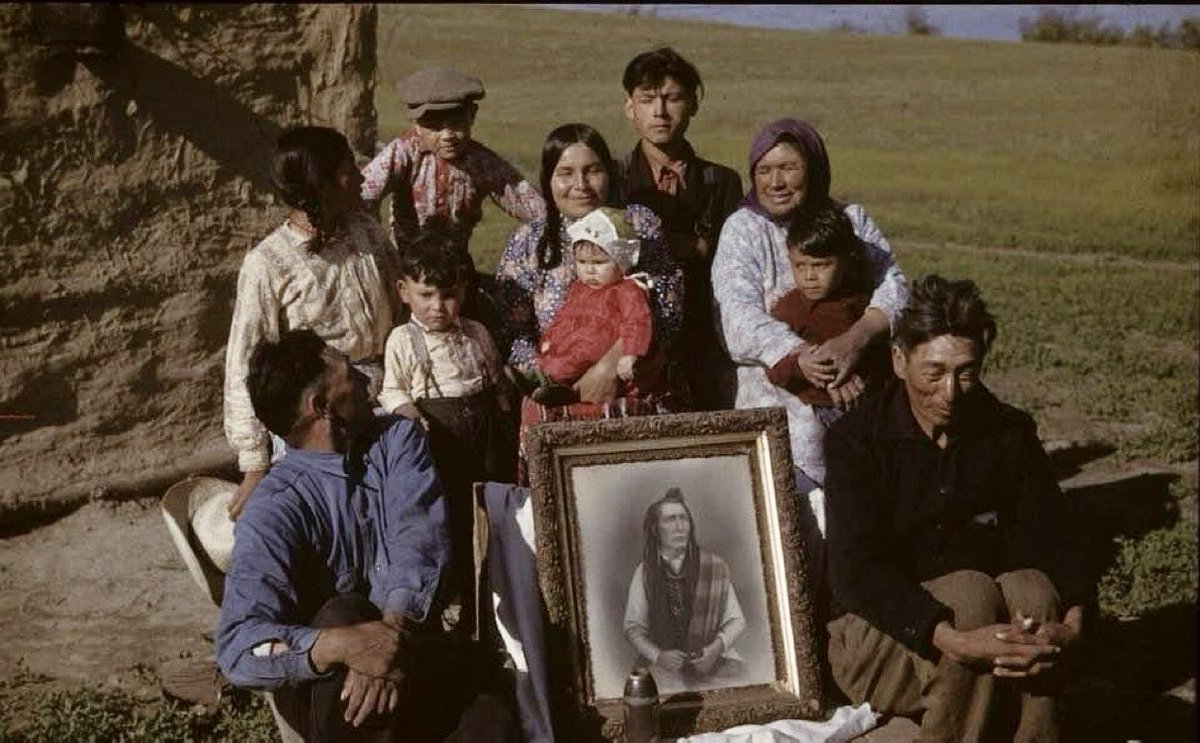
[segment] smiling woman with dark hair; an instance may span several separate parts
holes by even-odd
[[[547,196],[547,218],[523,224],[510,235],[496,271],[496,295],[504,316],[506,344],[502,351],[508,362],[519,371],[533,374],[541,336],[563,307],[570,284],[576,273],[567,227],[601,206],[611,206],[616,190],[611,181],[615,166],[603,137],[588,124],[565,124],[551,131],[544,142],[540,175],[541,188]],[[640,242],[640,255],[634,270],[647,274],[650,281],[648,297],[654,325],[653,353],[661,364],[665,348],[676,338],[682,317],[683,277],[680,266],[663,243],[660,219],[646,207],[634,204],[625,208],[623,216]],[[666,408],[643,399],[618,397],[617,361],[621,354],[620,341],[575,383],[580,401],[569,405],[542,406],[527,400],[522,412],[523,425],[546,420],[570,420],[665,412]]]

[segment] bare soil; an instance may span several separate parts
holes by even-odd
[[[6,641],[0,645],[0,677],[12,679],[22,664],[32,672],[47,675],[68,686],[84,683],[113,683],[126,685],[139,678],[149,682],[147,674],[178,658],[207,658],[211,653],[210,637],[217,619],[217,609],[189,575],[169,536],[156,499],[120,503],[94,502],[45,527],[0,540],[0,622]]]

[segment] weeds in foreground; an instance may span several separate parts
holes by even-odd
[[[1104,614],[1123,618],[1141,616],[1155,610],[1179,604],[1194,604],[1197,598],[1198,567],[1197,562],[1197,538],[1195,525],[1182,519],[1173,526],[1153,531],[1139,538],[1117,537],[1118,552],[1115,564],[1102,578],[1098,587],[1101,609]]]
[[[261,696],[236,695],[211,711],[200,706],[186,707],[163,698],[145,699],[125,689],[92,687],[49,690],[41,687],[33,675],[18,673],[17,678],[4,684],[11,688],[0,701],[0,743],[198,743],[206,741],[237,741],[241,743],[271,743],[278,736],[269,708]]]

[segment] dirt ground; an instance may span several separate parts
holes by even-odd
[[[211,652],[210,637],[217,618],[217,609],[190,576],[171,541],[156,499],[120,503],[94,502],[45,527],[0,540],[0,626],[4,627],[5,642],[0,645],[0,677],[12,679],[22,662],[31,671],[70,683],[87,682],[128,684],[139,670],[156,669],[175,658],[206,658]]]
[[[137,693],[158,694],[160,678],[168,668],[202,669],[211,655],[211,637],[218,613],[203,590],[193,582],[168,535],[156,496],[134,500],[93,502],[52,523],[0,539],[0,622],[7,641],[0,645],[0,678],[14,679],[22,669],[51,678],[50,684],[60,687],[87,684],[115,685]],[[1152,622],[1141,628],[1121,624],[1105,632],[1100,643],[1126,649],[1131,657],[1077,688],[1074,726],[1089,740],[1184,740],[1195,725],[1194,673],[1182,668],[1155,683],[1137,683],[1134,689],[1121,682],[1132,675],[1145,676],[1144,665],[1162,666],[1144,651],[1160,646],[1163,632],[1176,637],[1185,626],[1194,626],[1194,613],[1161,626]],[[1082,496],[1090,490],[1143,483],[1148,471],[1116,471],[1102,458],[1066,466],[1064,486]],[[897,719],[868,740],[895,741],[910,739],[913,725]],[[1121,498],[1142,498],[1136,488]]]

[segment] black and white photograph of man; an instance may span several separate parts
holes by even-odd
[[[588,654],[595,698],[619,698],[626,674],[636,663],[650,668],[662,693],[688,692],[772,682],[775,676],[764,573],[748,457],[720,456],[573,467],[571,473],[579,533]]]
[[[671,488],[647,509],[644,524],[643,560],[635,570],[630,584],[624,619],[625,635],[644,663],[663,676],[680,676],[685,686],[706,682],[716,686],[721,679],[739,679],[745,667],[734,645],[746,625],[727,564],[719,555],[699,548],[691,515],[680,489]]]

